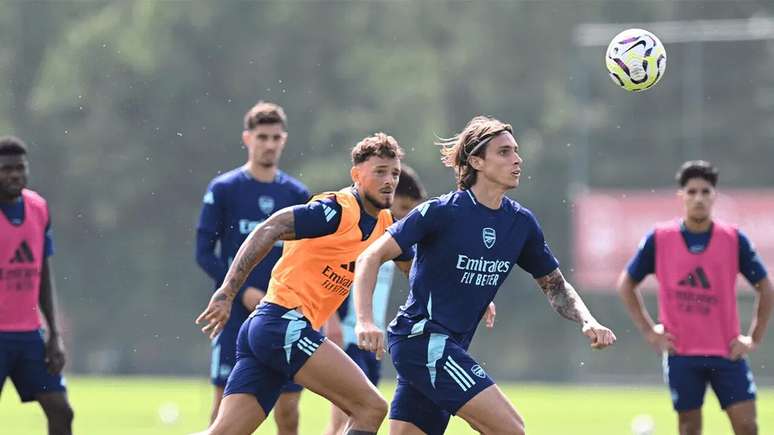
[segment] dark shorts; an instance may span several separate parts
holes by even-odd
[[[212,384],[221,387],[225,387],[228,379],[236,363],[236,345],[239,329],[233,329],[229,328],[222,331],[212,342],[212,347],[210,377]],[[303,387],[292,382],[288,382],[282,389],[282,392],[299,392],[303,390]]]
[[[723,410],[735,403],[748,400],[754,400],[756,396],[756,387],[753,376],[746,359],[742,359],[735,361],[722,357],[708,356],[681,356],[674,355],[665,357],[663,366],[665,381],[669,387],[675,411],[687,411],[701,408],[707,384],[711,385]]]
[[[447,426],[450,416],[455,414],[462,406],[482,391],[495,383],[478,363],[461,346],[444,334],[426,333],[419,336],[393,341],[390,347],[390,354],[398,375],[398,385],[391,405],[390,419],[410,422],[429,434],[442,434]]]
[[[264,412],[268,414],[274,406],[280,393],[287,390],[284,385],[292,382],[294,376],[326,338],[312,328],[311,324],[300,312],[269,303],[265,303],[260,305],[243,324],[239,332],[236,347],[236,363],[227,381],[224,394],[246,393],[255,395]]]
[[[54,375],[48,372],[45,361],[45,346],[41,332],[37,331],[29,332],[0,332],[0,392],[7,376],[11,379],[23,403],[35,400],[35,396],[40,393],[65,392],[65,380],[60,374]]]
[[[381,375],[381,361],[377,360],[375,353],[360,349],[356,344],[349,344],[346,349],[346,353],[364,373],[372,384],[376,386],[379,383]]]

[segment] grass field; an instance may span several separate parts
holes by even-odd
[[[75,435],[128,435],[185,434],[201,430],[206,426],[212,390],[205,380],[165,378],[103,378],[80,377],[69,379],[70,396],[76,412]],[[661,387],[628,386],[624,387],[570,386],[535,384],[503,384],[504,389],[525,419],[529,434],[620,435],[630,434],[632,418],[641,414],[648,414],[655,422],[655,435],[675,433],[674,417],[666,390]],[[36,403],[21,405],[12,384],[7,382],[0,403],[0,435],[45,434],[45,418]],[[328,403],[309,391],[303,393],[301,412],[301,434],[319,434],[327,423]],[[708,391],[704,414],[705,435],[723,435],[731,433],[730,427],[713,394]],[[758,409],[761,434],[774,434],[774,389],[765,389],[759,393]],[[447,431],[448,435],[473,433],[463,420],[454,418]],[[274,434],[274,423],[269,421],[256,434]],[[393,384],[384,384],[381,389],[387,397],[391,396]],[[387,433],[386,423],[380,433]]]

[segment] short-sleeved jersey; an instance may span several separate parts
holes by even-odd
[[[267,293],[263,300],[291,309],[298,308],[317,330],[334,313],[349,293],[354,277],[355,261],[358,255],[383,234],[387,228],[393,221],[389,210],[381,210],[371,233],[364,235],[359,224],[362,215],[360,202],[350,187],[340,191],[324,193],[316,196],[311,201],[315,202],[333,196],[340,207],[340,222],[335,232],[317,237],[299,239],[285,242],[282,256],[273,270]],[[334,218],[332,208],[317,207],[318,212],[329,220]]]
[[[416,245],[415,259],[409,276],[410,290],[407,301],[389,327],[389,333],[398,336],[410,336],[427,331],[443,333],[455,338],[462,345],[467,347],[485,310],[515,265],[519,266],[537,278],[547,275],[558,267],[558,263],[545,242],[542,230],[533,214],[515,201],[504,196],[499,208],[495,210],[480,204],[470,190],[462,190],[429,200],[413,210],[402,220],[387,229],[404,252]]]
[[[219,253],[210,261],[220,261],[216,268],[217,272],[208,273],[217,275],[215,281],[216,287],[220,285],[227,269],[243,242],[254,228],[277,210],[306,202],[311,196],[306,187],[297,180],[279,170],[273,182],[261,182],[252,177],[244,168],[240,167],[216,177],[210,184],[204,197],[198,228],[201,237],[203,233],[207,234],[213,244],[208,246],[198,246],[196,250],[213,250],[215,241],[220,243]],[[282,253],[282,242],[278,242],[275,246],[255,268],[245,282],[245,286],[252,286],[262,290],[267,288],[272,268]],[[201,240],[200,244],[207,244],[207,240]],[[197,256],[203,254],[197,251]]]
[[[767,271],[760,257],[755,250],[745,233],[737,229],[738,239],[738,265],[740,273],[747,279],[749,283],[754,285],[767,276]],[[656,253],[655,231],[651,230],[642,240],[637,251],[627,265],[627,272],[634,281],[640,282],[649,274],[655,273]],[[682,223],[681,228],[682,236],[688,250],[693,253],[703,252],[711,241],[712,228],[705,233],[690,233]]]

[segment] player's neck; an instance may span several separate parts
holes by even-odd
[[[502,203],[503,197],[505,193],[505,190],[495,185],[487,183],[483,180],[479,180],[476,184],[469,189],[474,195],[477,201],[486,207],[495,210],[499,209]]]
[[[268,183],[274,181],[277,175],[278,167],[276,166],[269,166],[271,167],[264,166],[251,162],[247,162],[243,167],[255,180]]]
[[[701,220],[695,220],[687,217],[683,219],[683,224],[686,230],[691,233],[706,233],[711,229],[712,225],[712,220],[709,218]]]

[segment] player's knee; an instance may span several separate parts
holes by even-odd
[[[352,418],[356,420],[366,421],[377,426],[383,421],[387,414],[388,410],[388,402],[379,394],[371,394],[367,399],[352,410]]]
[[[496,421],[478,424],[482,427],[479,427],[471,423],[471,426],[476,430],[483,433],[488,433],[502,435],[526,435],[525,423],[519,414],[515,414],[506,418],[501,418]]]
[[[71,427],[74,416],[74,412],[72,408],[66,400],[59,401],[55,401],[48,403],[44,406],[44,411],[52,427],[54,427],[60,430],[67,429]]]
[[[281,406],[275,407],[274,411],[275,415],[275,421],[280,435],[292,435],[298,433],[299,417],[298,402],[295,401],[291,403],[285,403]]]
[[[680,435],[700,435],[702,430],[702,426],[701,421],[697,421],[692,419],[681,419],[679,422],[679,431]]]
[[[734,426],[736,433],[742,435],[758,435],[758,427],[756,422],[753,418],[753,420],[749,420],[741,422],[736,423]]]

